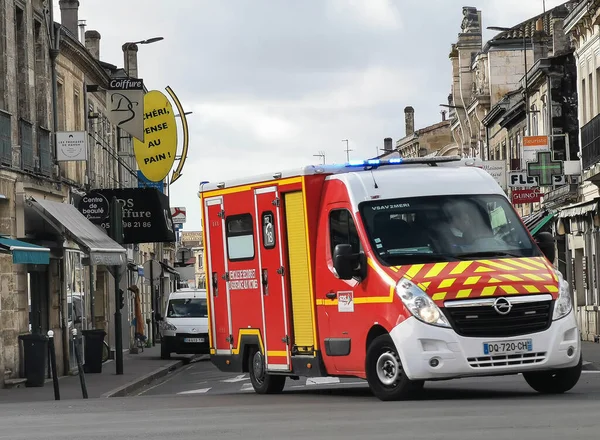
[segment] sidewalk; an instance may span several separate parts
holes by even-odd
[[[143,386],[151,381],[166,375],[171,371],[179,368],[195,360],[196,356],[190,355],[172,355],[170,360],[161,360],[160,355],[160,343],[154,347],[145,348],[143,353],[135,354],[124,353],[123,370],[123,375],[116,375],[115,370],[116,365],[113,359],[103,364],[102,374],[85,374],[85,380],[87,388],[88,398],[115,397],[124,395]],[[19,388],[5,389],[0,388],[0,405],[6,403],[44,401],[54,401],[54,392],[52,379],[47,379],[44,387],[27,387],[23,386]],[[82,390],[79,375],[59,377],[60,400],[83,399]]]

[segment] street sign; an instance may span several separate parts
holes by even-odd
[[[184,207],[173,207],[171,208],[171,212],[172,218],[174,223],[178,224],[182,224],[186,222],[186,208]]]

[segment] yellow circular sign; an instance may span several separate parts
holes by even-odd
[[[157,90],[152,90],[144,95],[144,142],[134,138],[134,151],[137,163],[144,176],[150,181],[157,182],[164,180],[170,171],[175,160],[177,145],[177,130],[174,112],[171,103],[163,93]]]

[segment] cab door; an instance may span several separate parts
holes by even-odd
[[[209,285],[211,318],[211,347],[216,348],[216,354],[231,354],[232,345],[229,337],[232,333],[230,295],[226,275],[228,271],[228,263],[225,251],[225,230],[223,197],[213,197],[205,200],[204,214],[207,221],[208,230],[206,234],[207,240],[207,266],[209,277],[207,284]]]
[[[256,241],[261,289],[261,299],[263,326],[263,339],[267,370],[290,371],[290,355],[289,348],[290,340],[287,292],[285,277],[287,272],[285,268],[283,250],[281,205],[277,186],[266,187],[254,190],[255,205]]]
[[[324,359],[329,372],[334,367],[336,371],[345,373],[358,372],[364,369],[364,357],[361,358],[361,346],[365,344],[361,334],[362,319],[365,309],[360,303],[367,295],[364,283],[360,284],[354,280],[341,280],[335,275],[332,259],[333,250],[337,244],[351,244],[354,252],[358,253],[362,248],[353,217],[346,202],[326,204],[319,225],[319,236],[317,247],[325,264],[318,264],[316,272],[319,287],[317,293],[317,299],[320,304],[319,311],[319,319],[325,331],[320,333],[321,345],[324,349]]]

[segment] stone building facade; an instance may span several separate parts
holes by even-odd
[[[447,151],[454,145],[450,131],[450,121],[446,120],[445,116],[446,112],[442,112],[442,121],[423,128],[415,130],[414,108],[409,106],[404,109],[405,117],[405,136],[396,142],[395,148],[393,148],[393,142],[391,138],[385,138],[383,153],[380,157],[383,158],[402,157],[406,158],[413,157],[422,157]]]
[[[0,0],[0,385],[23,376],[23,352],[21,338],[29,334],[45,335],[49,329],[54,331],[59,374],[68,374],[76,368],[70,330],[96,327],[107,330],[110,347],[114,347],[114,320],[115,300],[113,279],[107,270],[107,264],[122,264],[129,268],[120,285],[125,291],[132,284],[138,285],[143,293],[144,317],[151,318],[150,287],[140,275],[143,263],[150,258],[159,259],[165,268],[159,292],[172,289],[172,245],[152,244],[120,246],[78,212],[75,206],[85,191],[91,188],[104,188],[137,186],[136,166],[131,138],[118,142],[115,128],[107,119],[106,88],[111,77],[123,75],[123,70],[100,60],[100,33],[80,28],[77,0],[60,0],[60,11],[49,11],[49,1]],[[79,161],[58,161],[54,132],[83,132],[87,133],[87,159]],[[132,345],[133,298],[128,296],[129,302],[123,310],[124,348]],[[52,22],[52,16],[60,12],[62,25]]]

